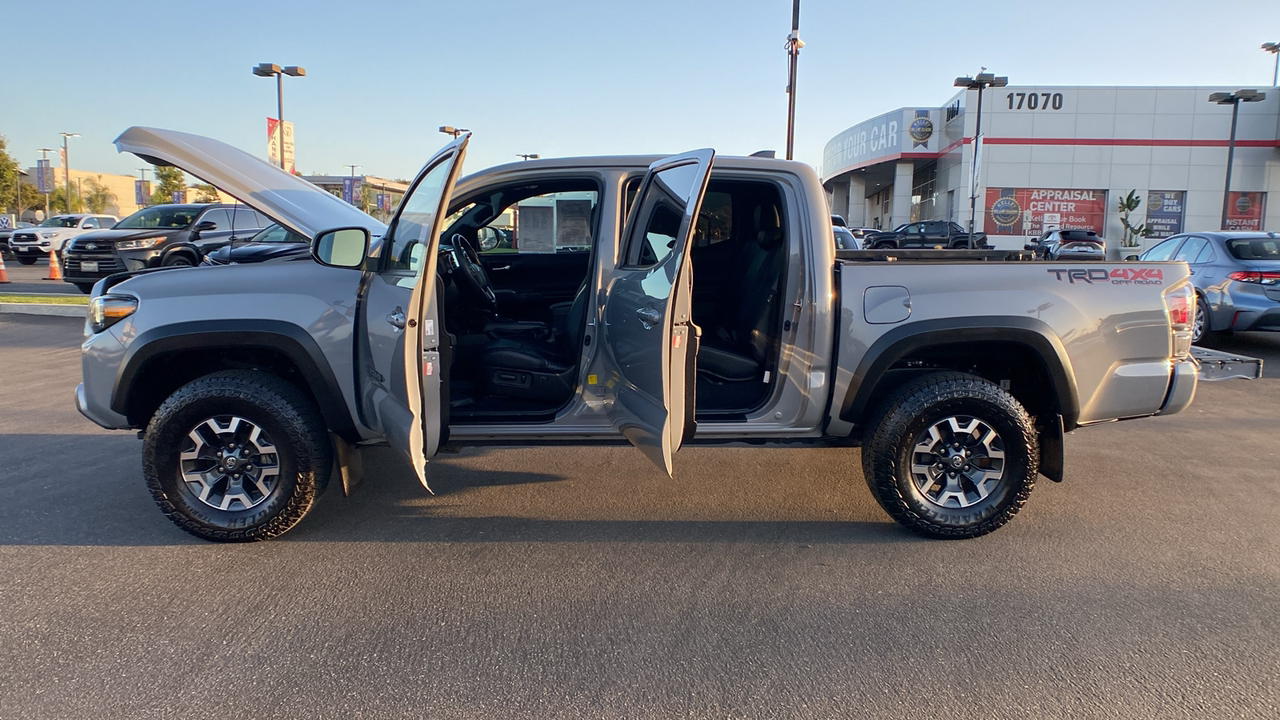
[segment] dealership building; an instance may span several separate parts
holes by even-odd
[[[914,221],[953,220],[968,228],[971,196],[975,196],[975,223],[996,247],[1019,248],[1026,239],[1051,229],[1091,229],[1108,239],[1108,247],[1118,246],[1124,232],[1117,203],[1132,191],[1142,202],[1129,216],[1130,225],[1146,224],[1152,235],[1138,243],[1147,248],[1162,238],[1186,230],[1216,230],[1223,226],[1222,220],[1232,106],[1208,101],[1211,93],[1236,91],[1236,87],[1097,87],[1007,86],[983,90],[976,190],[973,194],[974,133],[977,128],[978,89],[963,89],[939,107],[900,108],[852,126],[827,142],[821,172],[834,212],[844,216],[851,227],[893,228]],[[1280,191],[1280,88],[1259,88],[1267,97],[1258,102],[1240,102],[1226,224],[1227,229],[1280,231],[1280,199],[1271,197]]]

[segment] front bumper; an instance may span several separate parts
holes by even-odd
[[[118,370],[124,361],[125,348],[114,327],[99,333],[89,335],[82,345],[82,382],[77,386],[76,393],[77,408],[84,416],[100,426],[110,429],[126,429],[130,427],[127,418],[110,408]]]

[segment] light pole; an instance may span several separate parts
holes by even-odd
[[[995,76],[991,73],[981,72],[975,77],[966,76],[955,78],[954,86],[969,89],[976,89],[978,93],[977,102],[971,184],[971,203],[967,245],[971,250],[974,245],[975,224],[976,216],[976,203],[978,191],[978,174],[981,140],[982,96],[983,90],[987,87],[1006,87],[1009,79],[1004,76]]]
[[[1271,53],[1276,56],[1275,67],[1273,71],[1273,79],[1272,86],[1275,87],[1280,81],[1280,43],[1272,42],[1268,42],[1261,45],[1261,49]]]
[[[1229,205],[1229,198],[1233,161],[1239,104],[1241,102],[1258,102],[1265,99],[1265,94],[1253,89],[1243,89],[1233,93],[1227,93],[1223,92],[1213,93],[1208,97],[1209,101],[1222,105],[1232,105],[1232,115],[1230,128],[1226,172],[1220,229],[1227,230],[1227,220]]]
[[[254,75],[262,77],[277,77],[277,101],[278,105],[277,116],[278,130],[280,137],[280,145],[279,152],[281,169],[287,171],[284,148],[284,128],[282,92],[282,78],[284,74],[295,77],[301,77],[306,75],[305,69],[298,66],[287,66],[283,67],[270,63],[261,63],[251,69]]]
[[[800,6],[800,0],[793,0],[792,32],[788,35],[785,46],[789,57],[789,70],[787,90],[788,98],[788,116],[786,146],[786,160],[793,160],[794,132],[794,121],[798,59],[800,49],[804,47],[804,42],[799,38],[798,33]]]
[[[67,213],[72,213],[71,193],[71,189],[69,177],[69,138],[74,137],[80,137],[80,133],[73,133],[61,132],[60,134],[64,139],[63,157],[64,169],[64,181],[66,188],[66,201]]]
[[[463,133],[470,132],[467,128],[457,128],[450,126],[440,126],[438,131],[444,134],[449,134],[455,138],[459,137]]]
[[[356,174],[355,172],[357,168],[361,168],[362,166],[355,164],[348,164],[343,166],[350,169],[350,186],[351,204],[360,207],[363,211],[362,199],[356,197],[356,187],[355,180]]]
[[[520,153],[516,155],[523,158],[524,160],[539,159],[540,155],[536,153],[528,154]]]
[[[47,163],[47,153],[55,151],[55,149],[49,148],[39,148],[36,150],[42,153],[42,159],[44,166],[44,172],[48,174],[47,183],[47,187],[52,187],[53,183],[53,179]],[[50,193],[44,191],[45,201],[45,220],[50,216]]]

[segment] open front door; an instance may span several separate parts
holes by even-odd
[[[627,439],[670,475],[673,454],[693,431],[694,367],[699,337],[691,319],[691,271],[688,251],[715,151],[704,149],[666,158],[651,165],[632,206],[624,231],[619,266],[609,281],[603,312],[601,370],[587,379],[605,396],[611,420]]]
[[[441,361],[444,333],[437,300],[437,258],[441,226],[469,139],[469,133],[451,142],[427,163],[414,180],[383,237],[376,270],[367,277],[362,300],[363,331],[358,337],[362,410],[378,424],[389,444],[405,457],[426,489],[431,490],[427,477],[427,459],[437,453],[447,409],[443,407],[442,388],[447,388],[446,368]]]

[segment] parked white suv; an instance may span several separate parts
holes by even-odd
[[[50,217],[38,226],[14,231],[10,239],[10,246],[18,261],[25,265],[33,265],[40,257],[47,256],[52,248],[56,248],[61,254],[71,238],[90,231],[113,227],[119,220],[116,216],[97,214],[62,214]]]

